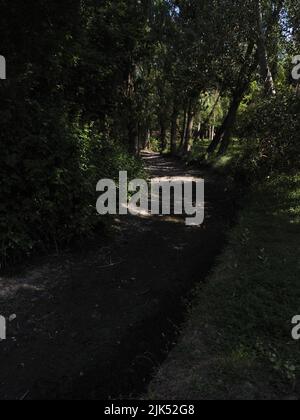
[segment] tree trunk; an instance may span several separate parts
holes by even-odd
[[[150,149],[151,147],[150,142],[151,144],[151,130],[149,129],[147,130],[146,139],[146,143],[145,147],[146,149]]]
[[[215,118],[215,112],[221,98],[222,91],[218,91],[217,98],[214,104],[210,113],[206,119],[205,121],[204,119],[203,125],[205,126],[209,124],[213,116]]]
[[[221,146],[219,152],[220,154],[224,154],[227,150],[230,143],[230,139],[233,127],[235,123],[238,110],[247,88],[243,86],[243,88],[241,87],[239,91],[237,91],[233,99],[228,113],[222,125],[218,130],[208,150],[209,154],[213,153],[221,142]]]
[[[139,129],[139,153],[142,149],[146,149],[148,147],[149,141],[150,132],[147,125],[145,124],[140,124]]]
[[[180,150],[181,151],[183,147],[186,135],[187,127],[187,123],[188,115],[187,108],[185,107],[184,111],[183,128],[182,126],[181,140],[179,148]]]
[[[227,115],[221,126],[217,131],[207,151],[209,155],[215,152],[221,142],[219,153],[224,153],[227,149],[230,143],[230,139],[231,135],[236,119],[238,110],[241,103],[243,99],[245,94],[250,86],[251,76],[253,72],[257,66],[257,55],[254,59],[252,65],[249,66],[249,60],[250,60],[254,50],[254,42],[251,42],[248,47],[245,57],[244,63],[240,71],[239,77],[237,86],[234,92],[231,104]]]
[[[176,154],[177,148],[177,125],[178,115],[178,111],[176,106],[174,106],[172,117],[171,130],[171,154],[174,155]]]
[[[190,140],[192,136],[193,127],[194,123],[194,114],[192,101],[191,99],[189,106],[188,114],[187,119],[186,130],[184,142],[182,150],[183,155],[187,154],[189,150]]]
[[[128,150],[131,154],[135,155],[138,153],[139,137],[139,133],[137,125],[134,121],[129,121],[128,126]]]
[[[128,69],[126,77],[125,92],[127,117],[127,129],[128,135],[127,133],[128,149],[129,153],[136,155],[138,150],[139,144],[139,129],[137,121],[137,117],[134,104],[135,102],[135,81],[134,83],[135,78],[136,66],[132,63],[128,64]]]
[[[239,106],[249,86],[252,74],[260,63],[266,77],[266,89],[268,93],[272,95],[276,94],[276,89],[269,65],[266,47],[266,37],[263,25],[263,18],[261,0],[256,0],[257,13],[259,29],[259,37],[258,47],[252,64],[248,70],[247,67],[247,63],[251,58],[254,48],[254,42],[250,43],[247,51],[244,65],[242,67],[239,78],[239,83],[240,87],[237,88],[228,114],[221,128],[217,132],[213,141],[208,150],[209,154],[213,153],[221,142],[219,154],[224,154],[227,150],[230,143],[230,138],[233,126],[235,122]],[[273,11],[272,18],[267,29],[268,34],[272,30],[274,26],[278,21],[284,2],[283,0],[280,0],[275,10]]]
[[[258,24],[258,47],[260,68],[263,79],[265,86],[265,90],[267,95],[276,95],[276,90],[274,81],[269,62],[268,54],[266,44],[266,36],[263,21],[263,13],[261,0],[256,0],[257,26]]]
[[[166,148],[166,144],[167,130],[165,121],[164,117],[161,117],[160,122],[160,144],[161,152],[163,153]]]

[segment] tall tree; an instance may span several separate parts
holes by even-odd
[[[260,67],[263,80],[265,88],[266,95],[276,95],[276,90],[274,81],[269,62],[269,58],[267,49],[266,38],[266,34],[267,28],[264,22],[262,2],[261,0],[256,0],[256,8],[257,30],[257,40],[259,59]]]

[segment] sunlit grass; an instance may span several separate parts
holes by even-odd
[[[238,160],[245,149],[245,146],[240,139],[235,139],[232,140],[227,152],[224,156],[218,156],[217,153],[213,154],[211,157],[206,154],[211,141],[207,139],[206,140],[196,141],[193,145],[188,160],[193,161],[197,161],[204,162],[208,164],[214,168],[219,171],[224,171],[233,164],[234,160]]]

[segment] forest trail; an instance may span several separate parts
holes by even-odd
[[[8,324],[8,339],[0,343],[0,399],[105,399],[111,397],[133,397],[144,392],[153,372],[165,358],[176,339],[178,327],[184,318],[185,308],[184,298],[189,296],[195,284],[205,280],[217,256],[224,246],[225,235],[230,219],[234,213],[232,199],[225,191],[223,180],[204,170],[187,168],[181,161],[146,152],[143,156],[150,177],[178,176],[189,175],[205,178],[206,184],[206,208],[205,223],[199,227],[188,227],[177,218],[142,218],[130,216],[116,218],[114,239],[102,241],[97,248],[80,250],[76,253],[50,258],[39,268],[31,267],[24,275],[0,278],[0,313],[6,317],[16,313],[17,318]]]

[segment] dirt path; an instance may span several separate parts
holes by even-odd
[[[16,313],[17,318],[8,325],[8,339],[0,343],[0,400],[13,399],[88,399],[118,397],[133,397],[143,392],[153,372],[164,359],[176,339],[176,331],[184,316],[184,297],[188,296],[195,283],[205,279],[224,243],[224,235],[232,209],[231,199],[226,195],[222,181],[206,173],[186,168],[182,163],[153,154],[145,154],[144,158],[151,177],[189,175],[204,177],[206,181],[206,213],[205,224],[200,227],[189,228],[176,218],[151,218],[125,217],[116,222],[116,234],[113,240],[91,251],[83,250],[79,253],[50,259],[42,267],[29,269],[26,274],[11,278],[0,278],[0,314],[6,317]]]

